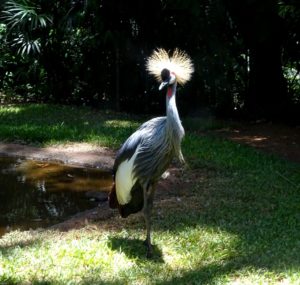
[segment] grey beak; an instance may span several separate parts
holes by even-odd
[[[169,82],[167,81],[165,81],[161,83],[159,87],[159,90],[161,90],[167,85],[168,85]]]

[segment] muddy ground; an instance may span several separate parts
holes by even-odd
[[[285,159],[295,162],[300,163],[300,128],[269,124],[244,124],[237,127],[212,131],[209,132],[214,135],[224,137],[231,140],[252,146],[262,151],[275,154]],[[0,142],[0,156],[7,156],[22,157],[37,160],[61,162],[66,164],[100,168],[106,170],[112,169],[115,155],[115,151],[105,148],[97,147],[82,143],[70,144],[41,148],[17,144]],[[156,195],[156,199],[165,200],[171,199],[175,201],[179,201],[185,190],[195,183],[195,179],[201,179],[191,170],[186,171],[178,166],[172,165],[163,179],[159,182]],[[66,230],[74,228],[79,228],[92,221],[102,221],[114,216],[118,215],[117,211],[109,209],[107,202],[103,202],[99,207],[77,214],[66,221],[51,227],[61,230]]]

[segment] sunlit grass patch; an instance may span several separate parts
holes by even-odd
[[[227,284],[240,285],[265,284],[278,284],[282,285],[291,284],[298,285],[300,276],[299,269],[289,270],[285,270],[287,271],[283,273],[270,270],[264,268],[257,268],[250,266],[241,269],[237,271],[233,274],[226,277],[225,281],[223,282]]]
[[[27,240],[27,243],[22,246],[18,246],[18,242],[13,248],[6,249],[1,257],[1,264],[3,275],[18,282],[23,281],[32,282],[38,280],[49,280],[64,284],[71,281],[75,284],[79,284],[85,280],[91,278],[93,274],[97,274],[97,280],[108,281],[112,278],[116,278],[122,271],[130,269],[134,264],[121,252],[113,252],[107,245],[108,235],[89,231],[80,230],[78,231],[72,231],[68,233],[62,233],[50,231],[37,233],[32,232],[31,240]],[[10,234],[3,238],[10,239]],[[0,279],[0,281],[5,281],[5,279]],[[18,234],[22,236],[23,232]]]
[[[183,271],[216,262],[221,262],[232,257],[236,254],[234,244],[238,244],[238,237],[228,232],[222,231],[218,229],[210,228],[203,226],[197,226],[184,229],[184,230],[176,232],[158,232],[155,239],[160,246],[164,249],[163,253],[165,263],[175,271],[179,269]]]
[[[107,120],[106,122],[105,120],[104,126],[108,126],[114,128],[137,128],[138,126],[138,124],[133,122],[129,120]]]
[[[51,145],[59,143],[74,142],[86,142],[103,146],[116,148],[141,124],[132,116],[124,114],[94,110],[89,108],[78,108],[70,106],[52,105],[40,105],[32,104],[32,105],[0,107],[0,139],[8,141],[17,142],[29,143],[37,145]]]
[[[178,232],[176,236],[171,232],[158,232],[154,234],[155,245],[162,255],[151,260],[145,259],[145,249],[142,243],[144,232],[139,230],[120,231],[120,233],[100,232],[90,229],[74,230],[67,233],[63,233],[50,231],[44,232],[21,233],[19,232],[8,234],[2,239],[1,245],[5,244],[5,240],[11,241],[16,237],[16,242],[14,246],[6,249],[1,257],[2,277],[0,281],[4,282],[5,278],[16,283],[21,281],[26,282],[44,281],[48,280],[51,284],[64,284],[69,281],[73,284],[85,284],[101,282],[116,283],[129,282],[133,284],[160,282],[171,280],[175,277],[180,277],[190,270],[195,270],[209,264],[221,263],[232,255],[227,249],[231,243],[234,243],[236,238],[227,233],[199,227]],[[22,239],[23,234],[25,243],[21,246],[17,245]],[[215,258],[207,258],[212,255]]]

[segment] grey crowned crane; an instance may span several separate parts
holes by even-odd
[[[117,153],[113,169],[114,175],[114,183],[109,195],[109,206],[112,208],[118,208],[120,215],[124,218],[131,214],[142,210],[144,215],[146,227],[146,238],[145,243],[147,247],[147,257],[152,257],[151,230],[151,213],[156,185],[159,179],[166,170],[174,157],[177,157],[180,161],[185,162],[181,150],[181,142],[184,135],[184,130],[180,120],[175,100],[177,83],[183,85],[190,80],[191,75],[194,71],[192,62],[187,54],[176,49],[171,56],[163,49],[158,49],[148,58],[146,66],[149,73],[153,75],[160,83],[159,90],[166,88],[166,116],[154,118],[142,124],[137,131],[132,134],[125,142]]]

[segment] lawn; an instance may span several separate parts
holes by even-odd
[[[0,239],[0,284],[300,284],[300,176],[299,165],[281,159],[275,155],[267,155],[252,148],[210,135],[202,130],[217,128],[220,123],[205,120],[185,119],[183,123],[187,132],[183,145],[183,152],[188,164],[183,174],[182,180],[194,180],[180,197],[171,197],[165,200],[155,200],[153,219],[153,236],[155,248],[155,257],[149,260],[145,258],[145,249],[142,242],[144,238],[144,224],[141,214],[134,215],[125,220],[116,216],[108,220],[87,224],[85,228],[62,232],[55,230],[40,230],[24,232],[16,231],[7,234]],[[68,107],[51,105],[30,105],[0,108],[0,140],[5,141],[14,141],[38,145],[48,145],[69,142],[85,142],[115,148],[147,117],[142,118],[108,112],[101,112],[85,108]]]

